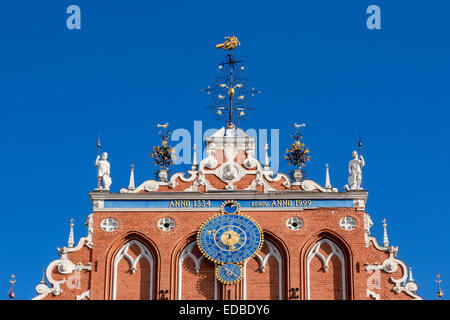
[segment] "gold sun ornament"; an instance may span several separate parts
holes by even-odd
[[[300,125],[295,124],[296,129],[296,133],[291,136],[295,141],[286,150],[285,160],[287,160],[289,166],[294,167],[290,175],[295,177],[295,175],[303,177],[305,172],[306,171],[302,168],[307,164],[305,163],[310,161],[310,154],[309,156],[310,151],[301,140],[303,136],[299,131],[299,128],[305,126],[304,124]]]
[[[176,164],[173,162],[177,159],[174,154],[174,149],[168,144],[168,140],[170,136],[171,132],[170,131],[166,132],[166,130],[168,123],[164,125],[158,125],[158,127],[163,127],[163,130],[159,132],[161,139],[161,146],[153,146],[153,152],[149,154],[152,159],[153,157],[153,163],[158,166],[163,170],[167,170],[170,166]]]

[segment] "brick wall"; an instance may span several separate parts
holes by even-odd
[[[160,298],[159,290],[168,290],[169,299],[177,299],[177,277],[181,271],[183,288],[181,295],[182,299],[214,299],[214,264],[205,259],[202,263],[200,273],[196,272],[193,260],[187,259],[183,262],[181,270],[178,270],[178,260],[181,252],[186,245],[195,239],[197,230],[204,220],[217,213],[216,211],[204,212],[125,212],[95,212],[94,218],[93,250],[84,247],[68,256],[75,264],[92,262],[92,272],[82,270],[79,289],[69,289],[64,282],[61,286],[63,293],[57,296],[48,295],[46,299],[71,299],[90,288],[90,299],[112,299],[113,260],[116,254],[128,241],[137,240],[144,244],[150,251],[154,259],[153,298]],[[346,296],[350,299],[372,299],[367,296],[367,282],[370,275],[364,268],[365,264],[381,263],[388,257],[388,253],[377,250],[373,245],[366,249],[364,239],[364,213],[353,208],[319,208],[300,211],[261,212],[242,211],[256,220],[263,227],[267,239],[276,246],[282,257],[282,284],[283,298],[289,298],[289,288],[299,288],[300,299],[307,299],[307,273],[306,262],[308,253],[317,241],[324,238],[330,239],[341,249],[345,257],[345,274]],[[326,273],[323,269],[323,262],[315,256],[310,263],[311,299],[342,299],[342,265],[337,257],[332,257]],[[268,261],[264,273],[260,270],[258,261],[254,258],[247,263],[246,299],[278,299],[279,283],[278,271],[280,267],[275,258],[271,257]],[[117,299],[147,299],[149,295],[149,263],[145,259],[140,261],[134,274],[130,272],[130,263],[123,259],[118,265],[117,292]],[[396,272],[389,274],[381,272],[379,289],[374,290],[384,299],[411,299],[404,293],[397,294],[392,291],[393,285],[389,277],[399,278],[403,275],[400,267]],[[104,232],[100,226],[101,221],[108,217],[113,217],[119,221],[119,228],[112,232]],[[166,216],[174,218],[176,225],[173,230],[165,232],[158,229],[157,224],[159,219]],[[358,221],[355,230],[345,231],[339,225],[339,220],[345,216],[352,216]],[[298,231],[289,230],[286,226],[286,220],[293,216],[297,216],[304,220],[304,226]],[[242,299],[243,283],[233,286],[235,292],[229,297]],[[220,298],[228,298],[224,286],[219,284],[218,290]],[[325,258],[330,252],[330,248],[323,246],[320,251]],[[54,269],[53,276],[55,280],[64,277]],[[266,245],[261,252],[262,258],[268,253]],[[130,256],[137,255],[135,251],[131,250]],[[199,257],[200,253],[197,249],[193,252]]]

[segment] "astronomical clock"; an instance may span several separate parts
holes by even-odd
[[[234,201],[225,201],[222,205],[220,214],[210,217],[203,223],[198,232],[197,241],[199,247],[204,256],[219,265],[216,274],[219,281],[228,284],[232,284],[240,281],[242,274],[242,263],[251,258],[259,251],[263,244],[263,233],[261,228],[258,223],[251,218],[240,213],[240,206],[238,202]]]

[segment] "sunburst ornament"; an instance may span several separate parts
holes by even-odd
[[[159,166],[159,170],[167,171],[170,165],[174,165],[176,158],[174,154],[174,149],[168,144],[168,140],[170,136],[171,132],[166,130],[168,126],[168,122],[164,125],[157,124],[158,126],[163,128],[159,133],[161,140],[161,146],[153,146],[153,152],[149,154],[152,159],[153,157],[153,163],[158,166]]]
[[[310,159],[309,150],[301,140],[303,135],[299,132],[299,128],[305,126],[305,124],[299,125],[295,124],[296,129],[296,133],[291,136],[294,140],[290,147],[286,149],[285,161],[287,159],[289,166],[294,167],[294,170],[301,170]]]

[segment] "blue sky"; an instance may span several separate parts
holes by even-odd
[[[347,165],[361,133],[366,164],[363,183],[369,194],[367,209],[373,220],[372,234],[382,241],[382,219],[387,218],[390,244],[400,246],[398,257],[411,266],[421,295],[428,300],[436,297],[435,274],[440,273],[445,294],[449,281],[450,250],[448,209],[449,153],[448,142],[450,53],[448,15],[450,5],[448,1],[419,2],[397,1],[202,1],[28,1],[17,0],[0,3],[0,135],[2,150],[0,160],[0,197],[2,201],[0,235],[2,257],[0,267],[0,299],[7,298],[10,273],[16,274],[16,295],[19,300],[35,297],[34,287],[40,282],[43,268],[58,257],[56,247],[67,244],[70,218],[75,218],[75,240],[88,233],[83,221],[92,210],[88,194],[96,185],[97,135],[101,135],[103,150],[108,152],[112,170],[112,192],[128,185],[130,163],[135,163],[136,184],[153,177],[155,168],[148,154],[159,139],[155,124],[169,122],[172,129],[185,128],[192,131],[194,121],[201,120],[204,128],[218,128],[222,125],[205,108],[210,102],[201,89],[211,84],[224,53],[214,48],[227,35],[236,35],[242,44],[235,55],[245,60],[249,81],[263,93],[252,101],[256,109],[242,128],[280,129],[280,150],[289,146],[294,122],[306,122],[304,141],[310,148],[311,159],[306,168],[308,178],[325,184],[325,163],[330,163],[331,183],[340,189],[347,183]],[[81,7],[81,30],[67,30],[66,9],[71,3]],[[371,3],[381,7],[381,30],[368,30],[366,9]],[[289,168],[285,163],[280,170],[287,172]]]

